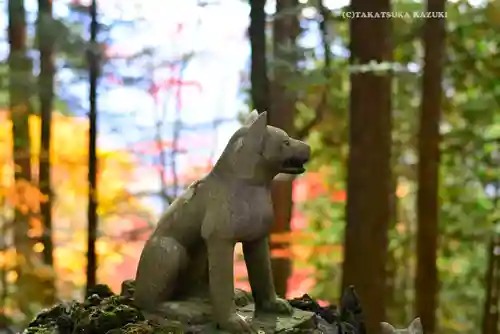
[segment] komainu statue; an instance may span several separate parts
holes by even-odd
[[[206,296],[210,298],[213,310],[213,318],[220,328],[233,333],[240,333],[252,331],[249,323],[236,312],[234,304],[233,261],[235,243],[241,242],[250,282],[256,313],[291,314],[292,308],[288,302],[277,297],[273,283],[268,239],[273,218],[273,209],[270,192],[271,182],[280,173],[297,175],[305,172],[304,165],[310,158],[310,147],[304,142],[291,138],[281,129],[267,125],[266,112],[259,114],[254,110],[246,123],[233,134],[221,156],[210,173],[192,185],[170,205],[142,250],[136,275],[134,298],[136,305],[150,315],[161,313],[161,304],[166,301],[181,300],[195,296]]]
[[[396,329],[390,324],[386,322],[382,322],[381,324],[382,328],[382,334],[391,334],[395,333],[402,334],[424,334],[422,324],[420,318],[417,317],[412,321],[406,329]]]

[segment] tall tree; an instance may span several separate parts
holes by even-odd
[[[498,293],[498,287],[500,280],[500,256],[495,253],[495,247],[500,247],[500,241],[497,235],[493,235],[491,239],[488,249],[487,257],[488,261],[485,279],[485,297],[483,308],[482,330],[481,334],[494,334],[498,333],[498,320],[499,316],[498,307],[497,307],[499,298]]]
[[[295,116],[295,104],[297,100],[296,92],[288,87],[287,84],[295,73],[297,61],[297,47],[296,40],[300,33],[300,28],[297,8],[299,4],[297,0],[276,1],[276,12],[273,24],[273,58],[275,62],[272,71],[270,111],[268,115],[269,124],[284,129],[290,136],[295,136],[294,120]],[[293,206],[292,194],[293,178],[288,179],[278,179],[273,183],[272,192],[275,220],[272,231],[277,234],[289,232]],[[286,296],[288,279],[291,274],[291,260],[287,257],[277,257],[272,260],[275,287],[278,294],[282,297]],[[273,243],[270,249],[289,249],[290,245],[287,241],[283,243]]]
[[[384,319],[385,309],[385,289],[388,226],[390,218],[391,168],[391,73],[385,72],[375,73],[373,69],[367,72],[353,71],[350,76],[351,87],[350,98],[349,152],[348,159],[347,193],[345,241],[342,286],[355,285],[366,313],[366,325],[368,333],[380,333],[380,322]],[[391,20],[370,20],[354,17],[350,22],[350,63],[353,67],[374,62],[388,62],[392,61]],[[389,12],[391,8],[390,0],[351,0],[350,10],[356,12]]]
[[[301,32],[299,20],[299,2],[295,0],[276,1],[276,13],[273,23],[273,57],[275,64],[271,72],[272,78],[271,84],[268,75],[266,37],[266,17],[264,9],[265,1],[259,0],[251,0],[251,22],[249,32],[252,50],[252,64],[251,75],[253,107],[260,112],[268,110],[269,124],[283,129],[291,135],[302,139],[307,136],[310,130],[319,123],[326,105],[326,99],[329,87],[327,85],[323,94],[314,119],[299,130],[294,127],[296,92],[286,85],[297,73],[298,54],[297,39]],[[279,178],[273,183],[272,191],[275,219],[272,232],[277,234],[289,232],[293,205],[292,197],[293,179]],[[277,293],[281,296],[286,295],[288,279],[291,273],[291,261],[286,256],[272,259],[274,281]],[[328,43],[326,22],[327,22],[328,11],[321,1],[319,7],[322,17],[320,24],[325,54],[325,61],[324,72],[326,78],[330,77],[330,49]],[[289,242],[283,242],[271,245],[272,250],[285,250],[284,254],[288,254]]]
[[[30,219],[31,213],[25,197],[25,191],[32,186],[31,154],[29,128],[29,116],[32,112],[32,107],[30,103],[32,76],[32,65],[26,53],[27,49],[26,40],[26,13],[23,0],[9,0],[8,5],[9,20],[8,25],[8,34],[10,47],[9,60],[9,86],[10,108],[10,119],[12,123],[13,149],[13,156],[15,167],[15,182],[20,199],[15,211],[14,224],[14,243],[16,250],[16,265],[18,292],[17,300],[20,308],[25,313],[29,313],[29,302],[22,294],[28,290],[33,273],[34,259],[33,248],[34,240],[29,237]]]
[[[257,110],[260,113],[269,110],[269,84],[267,63],[266,56],[266,14],[264,8],[267,0],[250,0],[251,9],[250,14],[249,36],[251,47],[251,96],[253,108]]]
[[[52,15],[52,0],[39,0],[38,3],[37,37],[40,54],[40,71],[38,83],[38,88],[40,104],[41,130],[41,146],[39,164],[39,187],[41,192],[47,196],[47,201],[41,203],[41,216],[43,227],[42,242],[44,246],[43,255],[43,259],[45,264],[53,268],[52,214],[51,162],[50,157],[52,118],[52,113],[54,93],[54,79],[55,71],[53,57],[53,53],[54,33],[51,29]],[[45,304],[48,305],[53,304],[55,300],[55,283],[53,278],[46,281]]]
[[[283,110],[279,102],[283,100],[283,91],[279,91],[275,88],[279,85],[275,75],[273,83],[273,105],[270,104],[270,84],[268,74],[267,57],[266,23],[266,14],[264,8],[267,0],[250,0],[251,8],[249,34],[251,45],[251,94],[253,107],[260,113],[264,111],[268,111],[268,118],[269,124],[280,127],[286,130],[290,110]],[[289,230],[292,205],[291,182],[287,180],[274,182],[272,189],[272,197],[275,217],[272,232],[277,233],[285,232]],[[272,262],[274,282],[277,294],[281,296],[285,296],[287,291],[287,282],[290,274],[291,264],[289,259],[285,258],[273,258]],[[285,47],[278,42],[278,38],[286,42],[286,35],[283,30],[283,23],[281,19],[274,22],[274,38],[275,56],[279,53],[277,46]],[[275,244],[271,243],[271,249],[282,248],[287,245]],[[281,2],[277,2],[277,11],[282,9]]]
[[[439,126],[442,106],[442,84],[446,31],[445,18],[433,18],[425,20],[423,32],[424,64],[422,83],[422,98],[420,116],[420,126],[418,136],[418,154],[419,158],[418,169],[417,216],[418,225],[417,230],[417,267],[415,285],[415,292],[416,310],[422,320],[426,333],[436,333],[436,317],[438,286],[437,256],[438,236],[438,188],[439,184],[440,136]],[[445,12],[445,0],[427,0],[427,12]]]
[[[386,277],[385,281],[386,285],[386,308],[387,316],[390,320],[392,316],[402,313],[399,306],[397,305],[396,292],[397,264],[396,253],[393,249],[388,249],[388,252],[386,266]],[[390,209],[390,217],[388,231],[395,229],[395,226],[398,220],[398,200],[396,192],[397,192],[397,181],[394,174],[391,184]],[[396,164],[392,163],[392,167]]]
[[[97,15],[97,7],[96,0],[92,0],[90,6],[90,14],[91,18],[90,29],[90,40],[88,53],[89,69],[89,148],[88,175],[88,227],[87,250],[87,293],[91,287],[96,285],[97,260],[96,247],[96,243],[98,226],[97,205],[97,139],[97,106],[96,102],[97,94],[97,87],[99,72],[100,53],[98,48],[97,39],[98,28]]]

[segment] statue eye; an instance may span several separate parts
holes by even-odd
[[[284,143],[285,146],[290,146],[290,140],[285,140]]]

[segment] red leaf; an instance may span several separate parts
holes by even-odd
[[[132,149],[135,152],[139,154],[150,155],[159,155],[163,151],[167,150],[174,149],[179,152],[185,152],[188,150],[185,146],[178,142],[174,144],[174,142],[169,140],[164,140],[160,142],[154,140],[146,141],[135,144]]]
[[[330,199],[336,202],[345,202],[347,198],[346,193],[344,190],[340,190],[338,191],[334,191],[332,195],[331,194]]]
[[[300,210],[294,208],[292,217],[290,222],[292,231],[299,230],[301,230],[307,228],[308,222],[307,218],[306,217]]]

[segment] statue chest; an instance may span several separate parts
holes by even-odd
[[[235,189],[232,193],[228,208],[230,211],[230,222],[232,233],[236,241],[252,241],[266,236],[270,233],[270,229],[273,222],[273,209],[271,197],[269,190],[263,187],[249,187]]]

